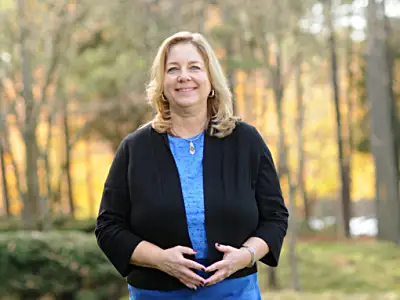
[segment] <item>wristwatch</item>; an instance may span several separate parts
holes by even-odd
[[[253,267],[256,261],[255,260],[255,252],[253,248],[249,246],[245,245],[242,245],[242,247],[248,250],[251,255],[251,261],[249,265],[246,267],[249,268]]]

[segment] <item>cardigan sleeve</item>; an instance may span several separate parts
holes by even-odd
[[[257,130],[254,128],[256,132],[258,149],[258,173],[256,181],[255,193],[259,211],[259,222],[255,236],[264,240],[268,245],[270,250],[260,261],[272,267],[276,267],[278,264],[284,238],[286,234],[288,226],[288,220],[289,214],[284,202],[279,179],[270,150]]]
[[[96,222],[95,235],[100,248],[120,274],[125,277],[131,272],[134,267],[130,262],[131,255],[136,247],[143,239],[133,233],[129,225],[130,205],[127,170],[128,170],[129,158],[125,139],[120,145],[115,155],[105,182],[98,215]]]

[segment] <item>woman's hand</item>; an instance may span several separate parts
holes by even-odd
[[[246,267],[251,261],[251,255],[249,251],[244,248],[238,249],[230,246],[222,245],[217,243],[215,248],[219,251],[224,253],[223,259],[217,262],[206,268],[206,272],[211,272],[216,271],[212,276],[205,280],[205,286],[209,286],[217,283],[223,280],[231,275],[237,271]]]
[[[205,271],[205,267],[202,265],[194,261],[185,258],[183,254],[194,255],[196,252],[192,249],[187,247],[179,246],[178,246],[164,250],[159,258],[159,262],[157,264],[157,268],[166,273],[180,280],[184,284],[188,287],[192,289],[197,289],[198,286],[203,286],[206,280],[190,269]]]

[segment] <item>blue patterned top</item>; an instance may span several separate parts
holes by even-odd
[[[205,226],[203,179],[203,166],[204,132],[187,140],[192,140],[195,148],[195,154],[189,153],[189,142],[181,138],[169,136],[169,142],[171,151],[174,157],[180,178],[189,234],[193,247],[193,249],[197,251],[196,260],[203,265],[208,266],[207,258],[208,254],[207,240]],[[128,284],[130,300],[161,300],[170,299],[178,300],[182,299],[203,300],[217,299],[236,300],[261,300],[261,296],[258,283],[257,273],[234,279],[225,280],[209,287],[200,287],[195,291],[187,288],[173,291],[159,291],[138,289]],[[199,275],[205,278],[209,275],[202,272],[198,272]]]
[[[189,143],[187,140],[177,137],[169,136],[170,149],[175,159],[180,178],[184,202],[187,218],[188,228],[189,234],[194,250],[197,251],[196,259],[208,258],[208,251],[205,227],[204,201],[203,184],[203,168],[202,164],[203,160],[204,138],[204,132],[189,139],[193,142],[195,149],[195,153],[191,154],[189,151]]]

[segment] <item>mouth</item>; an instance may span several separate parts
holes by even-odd
[[[175,89],[175,91],[183,93],[188,93],[195,90],[196,89],[198,88],[195,87],[189,87],[185,88],[181,88]]]

